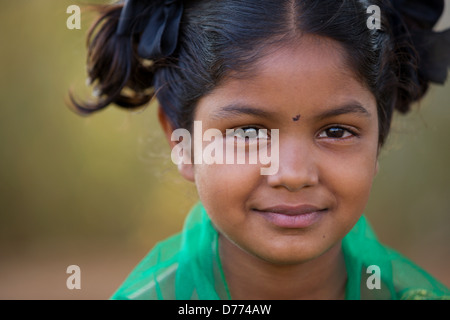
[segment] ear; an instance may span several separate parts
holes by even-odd
[[[158,119],[161,126],[165,134],[171,148],[173,150],[176,145],[181,142],[177,141],[172,141],[172,133],[176,130],[163,110],[161,106],[158,106]],[[188,181],[195,182],[194,168],[194,164],[184,163],[182,160],[178,165],[178,170],[183,177]]]

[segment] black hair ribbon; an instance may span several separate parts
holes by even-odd
[[[432,31],[442,14],[444,9],[444,0],[391,0],[395,12],[394,16],[394,33],[396,28],[401,28],[398,21],[402,19],[408,28],[413,43],[419,55],[420,59],[419,73],[423,77],[432,82],[442,84],[446,81],[448,70],[450,66],[450,29],[439,32]],[[400,15],[401,17],[395,17],[395,15]]]
[[[143,0],[126,0],[120,16],[116,34],[120,36],[128,36],[136,34],[140,34],[140,39],[138,47],[138,55],[143,58],[148,59],[156,59],[170,56],[175,52],[178,42],[179,28],[183,11],[183,0],[159,0],[155,1]]]

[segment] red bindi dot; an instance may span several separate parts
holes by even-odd
[[[299,120],[301,116],[299,113],[298,115],[297,115],[291,119],[294,121],[295,122]]]

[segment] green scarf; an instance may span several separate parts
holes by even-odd
[[[227,300],[231,299],[218,252],[218,234],[201,203],[197,203],[187,217],[182,232],[175,235],[157,244],[144,259],[140,262],[110,299],[148,299],[191,300],[195,299],[206,300]],[[346,299],[354,300],[365,299],[450,299],[450,290],[419,267],[395,251],[382,245],[377,239],[366,218],[362,216],[355,226],[343,239],[342,246],[347,270]],[[376,276],[379,276],[377,286]],[[374,270],[372,266],[379,269]]]

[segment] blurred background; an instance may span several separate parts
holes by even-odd
[[[108,299],[142,257],[159,241],[180,230],[187,212],[197,200],[195,187],[180,177],[170,159],[170,150],[156,120],[155,103],[138,112],[128,112],[113,107],[90,117],[81,117],[69,110],[65,103],[70,87],[81,97],[87,97],[91,90],[85,85],[86,33],[95,16],[92,12],[82,11],[81,30],[66,28],[67,7],[74,4],[82,7],[85,2],[73,0],[1,1],[0,20],[0,96],[2,105],[0,109],[0,299]],[[390,138],[380,157],[380,171],[376,179],[366,213],[381,241],[404,254],[450,287],[450,124],[450,80],[446,86],[432,86],[426,99],[409,114],[395,119]],[[66,286],[68,265],[78,265],[81,270],[81,290],[69,290]],[[437,29],[450,28],[450,8],[447,2],[446,12]],[[109,1],[89,1],[89,3],[105,3]]]

